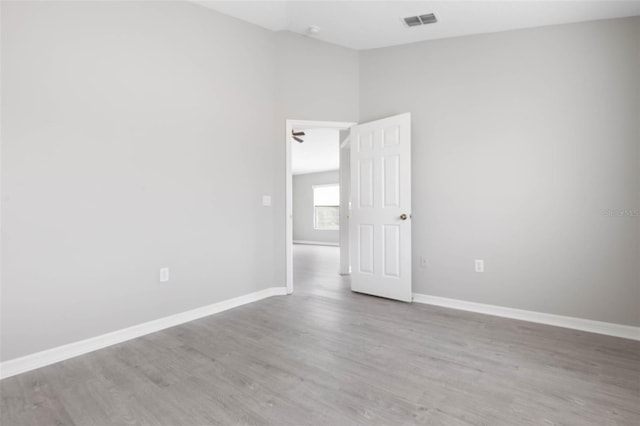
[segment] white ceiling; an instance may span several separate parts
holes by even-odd
[[[310,25],[317,25],[321,31],[313,38],[355,49],[369,49],[421,41],[566,23],[640,15],[640,1],[582,1],[578,0],[498,1],[386,1],[348,0],[336,1],[310,0],[284,1],[258,0],[249,1],[241,0],[231,1],[195,0],[195,2],[223,13],[275,31],[285,30],[308,35],[307,31]],[[402,21],[403,17],[435,13],[439,23],[411,28],[407,28]]]
[[[302,130],[307,134],[303,137],[304,143],[299,143],[292,140],[292,172],[294,175],[334,170],[339,170],[339,130],[335,129],[330,129],[319,128],[315,129],[294,129],[297,131]]]

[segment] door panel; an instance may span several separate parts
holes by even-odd
[[[405,301],[412,301],[411,274],[411,130],[410,115],[408,113],[355,126],[351,130],[351,167],[352,207],[349,220],[351,233],[352,266],[351,285],[353,291]]]
[[[400,278],[400,256],[399,258],[400,250],[400,225],[383,225],[383,258],[384,256],[383,265],[384,267],[383,274],[388,277],[396,278]]]
[[[400,207],[400,178],[399,174],[400,168],[400,155],[391,155],[383,158],[383,197],[384,207]]]
[[[359,224],[359,247],[358,251],[359,255],[359,267],[358,271],[362,273],[366,273],[370,274],[374,273],[374,226],[370,224]]]
[[[359,171],[358,186],[357,184],[358,192],[359,207],[373,207],[374,203],[373,201],[374,197],[373,168],[374,168],[373,159],[366,158],[359,161],[357,167]]]

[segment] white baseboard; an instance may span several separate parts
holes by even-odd
[[[286,295],[286,287],[273,287],[259,291],[198,308],[147,322],[98,336],[10,360],[0,363],[0,379],[2,379],[62,361],[74,357],[142,336],[237,307],[276,295]]]
[[[441,297],[413,293],[413,302],[433,305],[502,317],[550,325],[589,332],[636,340],[640,340],[640,327],[611,323],[578,318],[497,306]]]
[[[297,244],[316,245],[331,246],[335,246],[339,247],[339,243],[326,242],[318,241],[298,240],[293,240],[293,244]]]

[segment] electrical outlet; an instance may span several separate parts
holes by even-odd
[[[272,200],[270,195],[263,195],[262,200],[262,202],[263,206],[268,207],[272,205]]]
[[[476,259],[475,262],[475,271],[478,272],[484,272],[484,260],[480,259]]]
[[[420,256],[420,267],[422,268],[426,268],[428,265],[428,258],[427,260],[426,256]]]
[[[162,282],[168,282],[169,280],[169,268],[167,267],[165,267],[160,269],[160,274],[159,281]]]

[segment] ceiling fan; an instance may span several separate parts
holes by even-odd
[[[301,137],[301,136],[305,136],[305,132],[303,131],[296,131],[292,129],[292,138],[296,141],[300,143],[303,143],[304,141]]]

